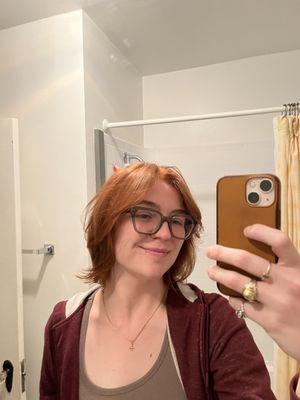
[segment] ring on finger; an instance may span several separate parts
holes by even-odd
[[[242,294],[245,300],[250,301],[248,302],[253,302],[257,301],[257,280],[253,279],[251,279],[244,287]]]
[[[262,274],[261,278],[262,282],[264,280],[266,280],[270,278],[270,273],[271,267],[272,265],[270,261],[269,262],[269,263],[266,271]]]
[[[241,319],[246,318],[245,308],[244,307],[244,303],[242,302],[239,307],[235,312],[235,313],[237,316],[237,317]]]

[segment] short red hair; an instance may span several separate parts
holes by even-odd
[[[152,163],[137,163],[118,170],[107,180],[87,206],[85,230],[88,248],[91,256],[92,266],[89,270],[83,272],[80,276],[88,282],[99,283],[104,286],[110,275],[111,270],[115,263],[115,259],[113,237],[113,232],[117,222],[122,214],[132,206],[141,202],[149,190],[158,180],[162,180],[173,186],[181,196],[187,213],[192,216],[196,223],[195,228],[190,238],[184,241],[183,245],[175,262],[165,274],[164,280],[170,287],[176,282],[182,282],[189,276],[194,267],[196,259],[196,253],[195,242],[203,228],[202,225],[201,213],[183,177],[177,168],[173,167],[160,166]]]

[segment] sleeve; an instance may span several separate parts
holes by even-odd
[[[65,302],[59,302],[54,308],[52,313],[49,318],[45,328],[44,335],[44,346],[42,362],[41,368],[40,383],[40,400],[59,400],[59,386],[58,377],[56,371],[57,371],[55,359],[55,348],[56,346],[53,335],[53,327],[62,320],[63,311],[65,307]]]
[[[210,309],[210,348],[209,355],[212,380],[217,400],[230,400],[234,399],[247,400],[276,400],[276,399],[270,387],[270,378],[262,356],[257,347],[248,328],[243,320],[238,318],[226,299],[216,294],[211,300]]]
[[[296,390],[299,379],[299,374],[296,374],[291,381],[290,386],[290,399],[293,400],[300,400],[298,396],[296,394]]]

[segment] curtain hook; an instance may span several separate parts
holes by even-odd
[[[300,111],[299,106],[299,102],[297,102],[296,107],[296,111],[297,117],[299,117],[299,113]]]
[[[291,116],[291,103],[288,103],[288,116]]]

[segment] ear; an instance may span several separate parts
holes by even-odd
[[[120,169],[120,167],[118,165],[114,164],[113,165],[113,173],[115,173],[119,171]]]

